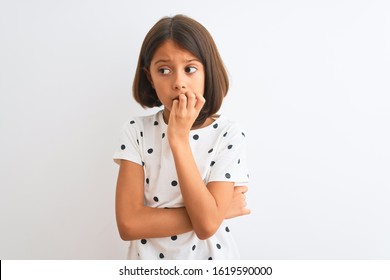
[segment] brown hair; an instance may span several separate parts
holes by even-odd
[[[144,107],[158,107],[162,105],[154,89],[149,81],[145,70],[149,70],[150,64],[154,54],[158,47],[164,42],[169,39],[173,41],[182,48],[190,52],[200,60],[204,67],[205,71],[205,81],[204,96],[206,102],[194,124],[196,126],[203,124],[206,119],[218,112],[222,104],[223,99],[226,95],[229,87],[229,81],[228,76],[214,41],[207,29],[195,20],[183,15],[177,15],[173,17],[165,17],[159,20],[151,29],[147,34],[143,42],[140,53],[137,67],[133,84],[133,94],[136,101]]]

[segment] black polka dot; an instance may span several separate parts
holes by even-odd
[[[150,154],[153,153],[153,149],[151,148],[146,151]]]
[[[153,199],[156,203],[157,202],[159,201],[158,197],[155,196]]]
[[[231,177],[230,173],[226,173],[225,176],[227,179],[230,179]]]
[[[148,243],[147,242],[147,240],[145,239],[141,239],[141,243],[144,244]]]
[[[164,258],[164,254],[162,253],[160,253],[159,256],[159,258],[163,259]]]
[[[215,161],[211,161],[210,166],[213,166],[215,163]]]
[[[177,186],[178,182],[175,180],[174,179],[171,183],[172,186]]]
[[[139,140],[138,139],[136,140],[138,145],[139,145]]]
[[[145,164],[142,160],[142,166],[145,166]]]
[[[238,164],[240,164],[240,159],[238,159]]]
[[[243,131],[242,134],[245,138],[246,136],[244,132]]]
[[[220,244],[216,244],[216,247],[219,249],[221,249],[221,245]]]
[[[208,260],[212,260],[212,257],[209,257]]]
[[[225,132],[223,135],[223,137],[226,137],[228,132]]]
[[[214,129],[218,128],[218,123],[215,123],[213,126],[213,128],[216,128]]]
[[[149,178],[146,178],[146,183],[149,184]]]
[[[212,153],[213,152],[213,148],[209,150],[208,153]]]
[[[177,241],[177,236],[175,235],[176,236],[171,236],[171,240],[175,241],[176,239]]]
[[[227,149],[228,147],[228,149],[232,149],[233,145],[228,145]]]
[[[199,135],[195,134],[193,137],[194,140],[198,140],[199,139]]]
[[[192,251],[194,251],[196,249],[196,245],[193,245],[192,247]]]
[[[136,122],[133,120],[129,122],[131,123],[129,124],[134,124]]]
[[[159,124],[158,121],[154,121],[154,125],[157,126]]]
[[[162,133],[162,138],[166,137],[165,136],[165,133]]]
[[[143,136],[143,132],[141,130],[140,135],[142,138]]]
[[[123,150],[127,147],[125,145],[121,145],[121,150]]]
[[[225,227],[225,230],[226,232],[230,232],[230,229],[227,227]]]

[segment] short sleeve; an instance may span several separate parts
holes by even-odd
[[[249,175],[247,163],[246,146],[246,136],[245,134],[238,125],[234,124],[227,128],[227,130],[223,132],[223,137],[220,143],[219,148],[213,161],[210,172],[209,181],[225,181],[234,182],[236,186],[247,184],[249,181]]]
[[[120,133],[119,140],[116,150],[113,157],[114,161],[119,164],[121,159],[127,160],[142,165],[143,161],[142,160],[142,156],[140,146],[140,142],[138,138],[139,133],[136,131],[140,130],[137,120],[129,120],[124,124]]]

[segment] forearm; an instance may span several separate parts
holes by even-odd
[[[194,230],[199,238],[204,239],[212,236],[219,227],[225,216],[227,209],[225,206],[218,205],[217,201],[205,184],[201,176],[192,153],[189,143],[185,141],[182,141],[171,146],[173,146],[172,150],[181,190],[181,191],[188,215],[189,216]]]
[[[146,207],[148,206],[143,206],[136,209],[132,209],[131,214],[129,214],[127,218],[123,219],[123,222],[118,224],[120,235],[123,240],[134,240],[144,238],[151,238],[166,237],[181,234],[192,230],[192,227],[190,219],[185,208],[173,208],[169,209]]]
[[[189,137],[191,129],[205,102],[204,96],[189,89],[184,93],[179,95],[178,100],[173,100],[172,107],[169,114],[168,131],[168,138],[174,159],[182,195],[187,212],[194,230],[197,235],[200,239],[205,239],[211,237],[219,227],[222,222],[233,196],[233,182],[214,182],[206,186],[201,176],[194,158],[189,142]],[[209,126],[213,119],[209,119]]]
[[[145,206],[144,201],[144,182],[145,180],[143,167],[130,161],[122,160],[119,172],[116,193],[116,216],[119,232],[122,239],[127,240],[132,240],[144,238],[161,237],[171,236],[183,233],[192,230],[191,222],[188,216],[185,208],[175,208],[171,209],[159,208],[153,208]]]

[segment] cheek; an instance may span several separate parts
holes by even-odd
[[[203,95],[204,95],[205,87],[205,85],[204,80],[200,80],[198,84],[198,91]]]
[[[167,87],[160,84],[155,85],[155,88],[154,88],[159,99],[162,103],[166,103],[163,105],[167,105],[169,104],[165,104],[170,101],[169,97],[170,95],[170,91],[166,88]]]
[[[199,77],[199,82],[198,80],[199,87],[201,90],[202,91],[202,95],[204,94],[205,86],[205,76],[203,73],[203,75]]]
[[[154,83],[154,88],[158,95],[159,95],[163,94],[166,90],[166,85],[165,87],[164,83],[162,83],[157,81],[157,82]]]

